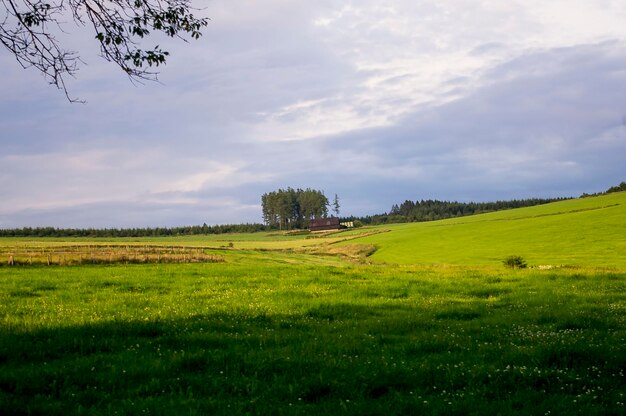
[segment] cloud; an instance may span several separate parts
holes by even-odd
[[[368,171],[388,167],[391,172],[401,172],[401,177],[413,179],[427,194],[448,183],[459,185],[472,180],[465,192],[476,195],[491,193],[492,197],[505,197],[528,196],[532,193],[553,192],[562,184],[560,195],[578,191],[588,183],[588,179],[600,174],[605,178],[612,176],[617,180],[626,173],[616,159],[626,148],[621,118],[626,100],[620,68],[626,66],[626,58],[621,44],[605,43],[531,53],[500,66],[487,73],[484,86],[465,98],[443,105],[411,113],[394,127],[361,132],[354,136],[340,137],[330,147],[338,146],[377,156],[375,161],[369,160]],[[444,190],[447,198],[455,196]]]

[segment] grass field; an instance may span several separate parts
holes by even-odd
[[[404,224],[387,226],[391,232],[360,239],[360,243],[373,244],[379,248],[371,259],[393,263],[414,264],[499,265],[504,257],[511,255],[521,255],[532,265],[570,265],[626,268],[626,193],[622,192],[599,197],[571,200],[521,209],[502,211],[480,215],[433,222]]]
[[[129,414],[273,414],[349,414],[353,415],[400,414],[482,415],[487,414],[553,414],[618,415],[626,414],[626,275],[623,258],[625,195],[618,194],[439,222],[368,228],[313,238],[307,235],[259,234],[159,239],[89,240],[1,239],[0,256],[21,252],[119,246],[192,248],[223,260],[215,263],[178,263],[47,265],[0,266],[0,414]],[[549,269],[508,270],[501,265],[503,256],[521,254],[533,265],[571,265]],[[364,258],[372,244],[379,250]]]

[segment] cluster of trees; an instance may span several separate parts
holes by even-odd
[[[529,199],[478,203],[474,202],[467,203],[433,200],[427,200],[413,201],[407,200],[399,205],[394,204],[389,213],[386,213],[362,217],[352,217],[343,219],[347,221],[358,221],[370,225],[390,223],[430,221],[477,214],[507,209],[526,207],[568,199],[569,198],[533,198]]]
[[[329,201],[322,191],[308,188],[306,190],[298,189],[289,188],[281,189],[263,194],[261,198],[263,220],[266,225],[270,227],[277,227],[282,230],[297,228],[304,228],[308,227],[310,220],[316,218],[323,218],[328,216]],[[337,195],[336,194],[333,203],[333,210],[337,216],[339,213],[339,204]]]
[[[50,227],[27,227],[19,229],[0,229],[0,237],[145,237],[168,236],[193,235],[205,235],[212,234],[253,232],[264,231],[268,229],[264,224],[232,224],[208,226],[206,223],[201,226],[189,226],[166,228],[134,228],[120,229],[116,228],[96,229],[92,228],[86,229],[66,229]]]
[[[619,185],[610,187],[605,193],[607,194],[617,192],[626,191],[626,182],[622,181]]]
[[[619,185],[610,187],[605,193],[607,194],[610,193],[625,191],[626,191],[626,182],[622,181]]]

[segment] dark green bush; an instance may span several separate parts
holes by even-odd
[[[527,264],[523,257],[517,255],[513,255],[508,257],[503,260],[503,263],[506,267],[514,269],[522,268],[526,268]]]

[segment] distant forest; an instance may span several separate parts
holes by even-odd
[[[252,224],[238,224],[216,225],[210,226],[206,224],[199,226],[166,227],[146,228],[111,228],[97,229],[93,228],[83,229],[68,228],[38,227],[33,228],[29,227],[17,229],[0,229],[0,237],[99,237],[103,238],[112,237],[146,237],[169,236],[203,235],[233,233],[243,233],[269,230],[269,227],[262,224],[250,223]]]
[[[526,207],[564,200],[572,198],[533,198],[531,199],[477,203],[472,202],[466,203],[435,200],[427,200],[413,201],[407,200],[400,205],[394,204],[389,212],[370,216],[358,217],[349,217],[344,220],[359,222],[365,225],[372,225],[393,223],[416,222],[421,222],[439,220],[449,218],[473,215],[483,213],[516,208]]]
[[[352,221],[355,226],[428,221],[471,215],[501,210],[531,206],[564,200],[572,198],[534,198],[530,199],[476,203],[467,203],[433,200],[405,201],[399,205],[394,204],[388,213],[360,217],[352,216],[340,218],[344,222]],[[206,224],[199,226],[140,228],[128,228],[122,229],[114,228],[96,229],[92,228],[84,229],[44,227],[28,227],[17,229],[0,229],[0,237],[98,237],[102,238],[113,237],[146,237],[169,236],[202,235],[232,233],[241,233],[276,230],[280,228],[280,221],[275,222],[269,225],[256,223],[217,225],[210,226]],[[607,191],[591,194],[583,193],[581,197],[595,196],[617,192],[626,191],[626,182],[622,182],[618,185],[610,187]],[[275,193],[264,194],[263,204],[264,208],[263,216],[266,221],[271,211],[268,196]],[[319,204],[325,208],[321,210],[323,217],[327,215],[328,199]],[[306,189],[314,195],[320,191]],[[338,211],[337,197],[335,196],[336,211]]]

